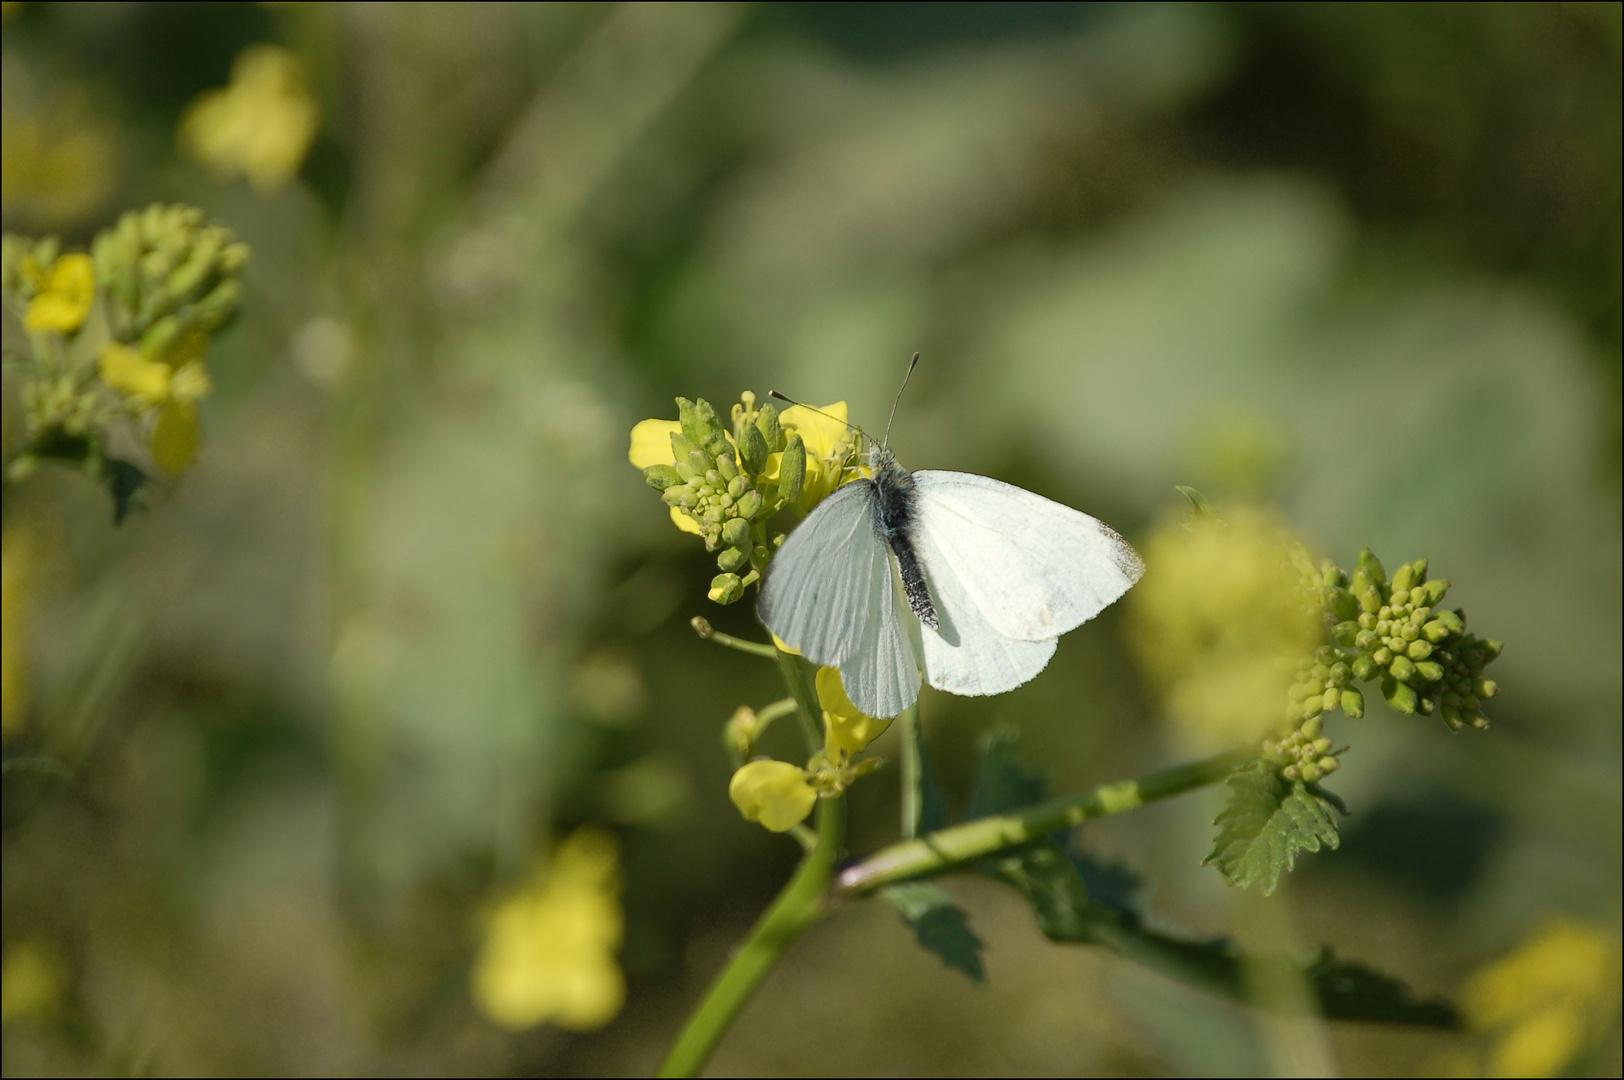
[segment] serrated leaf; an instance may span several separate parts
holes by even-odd
[[[1336,849],[1341,841],[1331,813],[1334,805],[1300,781],[1288,784],[1267,762],[1256,762],[1232,773],[1227,782],[1232,791],[1224,809],[1213,822],[1220,826],[1213,849],[1202,862],[1214,864],[1232,884],[1244,887],[1261,882],[1265,895],[1274,892],[1281,872],[1293,869],[1298,851],[1317,851],[1323,846]]]
[[[1019,810],[1043,801],[1047,794],[1047,781],[1043,776],[1027,768],[1016,756],[1014,748],[1019,735],[1011,728],[998,728],[989,733],[982,742],[980,759],[966,819],[971,820]]]
[[[1090,900],[1130,914],[1137,914],[1136,896],[1143,886],[1143,881],[1136,873],[1121,864],[1102,862],[1089,855],[1067,850],[1068,855],[1081,876]]]
[[[980,953],[984,945],[968,927],[966,914],[940,886],[926,882],[910,882],[881,889],[879,893],[894,905],[905,922],[912,928],[920,945],[940,958],[948,967],[961,972],[979,984],[986,979]]]
[[[1178,981],[1216,995],[1260,1007],[1281,1007],[1281,1001],[1260,1001],[1247,990],[1262,974],[1275,973],[1306,981],[1320,1014],[1328,1018],[1449,1028],[1460,1024],[1454,1009],[1446,1001],[1418,1001],[1403,983],[1362,965],[1338,961],[1327,947],[1297,956],[1252,957],[1240,952],[1225,940],[1195,941],[1145,929],[1137,915],[1090,896],[1082,871],[1056,844],[1050,843],[983,865],[984,872],[1015,887],[1031,903],[1040,928],[1050,938],[1060,942],[1098,945]]]

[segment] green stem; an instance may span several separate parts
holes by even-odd
[[[1236,767],[1256,757],[1256,750],[1238,750],[1134,779],[1103,785],[1081,795],[1047,801],[1020,813],[983,818],[890,846],[842,872],[836,885],[836,896],[853,899],[883,886],[940,873],[1047,834],[1095,818],[1113,815],[1223,780]]]
[[[753,929],[691,1016],[656,1076],[664,1077],[689,1077],[696,1076],[738,1013],[792,942],[825,912],[822,895],[829,882],[844,839],[846,810],[843,795],[819,800],[817,823],[817,846],[803,857],[797,871]]]
[[[774,649],[774,653],[782,676],[798,707],[797,711],[808,746],[808,754],[816,754],[823,746],[822,711],[806,679],[803,663],[799,656]]]
[[[690,623],[697,635],[703,639],[743,652],[767,658],[773,658],[779,654],[773,644],[753,642],[714,630],[710,623],[702,617],[695,616]]]
[[[902,836],[906,839],[911,839],[917,835],[922,812],[922,767],[919,743],[919,710],[917,701],[900,715],[902,746],[901,777],[902,786],[901,815]]]

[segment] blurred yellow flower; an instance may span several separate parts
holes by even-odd
[[[24,319],[27,330],[38,332],[45,331],[67,334],[78,330],[85,320],[95,299],[95,273],[93,260],[83,253],[70,253],[58,257],[44,276],[44,290],[31,300]]]
[[[891,718],[877,719],[862,713],[848,698],[838,668],[822,667],[817,672],[815,683],[826,730],[826,757],[832,762],[839,762],[843,756],[851,756],[861,751],[888,728],[892,722]]]
[[[0,968],[0,1019],[9,1022],[22,1018],[49,1019],[60,1007],[69,979],[67,965],[57,950],[39,941],[23,941],[7,946]]]
[[[230,85],[201,94],[181,117],[178,135],[182,148],[225,178],[241,174],[262,194],[278,189],[297,172],[318,129],[319,108],[306,89],[302,65],[293,54],[276,45],[260,44],[244,49],[234,62]]]
[[[9,226],[24,223],[42,232],[76,227],[92,215],[117,184],[116,146],[82,92],[73,91],[40,99],[27,89],[16,92],[8,81],[4,111],[0,113],[0,208]]]
[[[196,402],[213,388],[201,357],[208,338],[199,330],[184,334],[161,360],[148,359],[137,350],[117,342],[104,344],[98,358],[98,373],[104,384],[127,398],[136,411],[158,408],[151,436],[151,451],[157,464],[172,475],[182,472],[195,461],[198,441]]]
[[[617,844],[607,833],[582,827],[560,843],[549,866],[537,874],[528,885],[502,903],[493,914],[472,972],[472,993],[477,1006],[493,1023],[510,1030],[524,1030],[549,1022],[573,1031],[601,1029],[617,1015],[625,1001],[625,982],[615,956],[623,935]]]
[[[817,801],[817,793],[809,782],[809,774],[803,769],[785,762],[770,760],[761,760],[748,763],[736,771],[729,785],[729,796],[746,820],[758,822],[771,831],[783,833],[805,819]]]
[[[1602,930],[1560,918],[1546,925],[1533,939],[1509,955],[1478,971],[1465,986],[1460,1002],[1471,1026],[1497,1035],[1487,1055],[1484,1074],[1494,1077],[1547,1077],[1560,1075],[1611,1028],[1620,1006],[1621,956],[1617,937]]]
[[[1185,526],[1168,524],[1155,531],[1144,549],[1147,573],[1129,598],[1130,638],[1146,670],[1163,689],[1168,716],[1199,747],[1218,747],[1257,738],[1280,726],[1298,661],[1313,650],[1322,635],[1312,597],[1304,597],[1300,574],[1289,562],[1290,535],[1266,512],[1242,508],[1223,521],[1202,517]]]

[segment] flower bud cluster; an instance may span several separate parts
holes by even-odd
[[[1333,741],[1323,734],[1323,720],[1317,715],[1303,721],[1292,731],[1278,739],[1267,739],[1263,742],[1262,757],[1280,768],[1281,775],[1288,781],[1314,782],[1335,771],[1341,763],[1333,753]]]
[[[769,541],[762,524],[788,501],[798,498],[806,475],[806,451],[799,435],[787,435],[780,424],[777,410],[770,402],[757,409],[755,395],[747,390],[732,410],[732,431],[726,430],[715,409],[704,399],[677,398],[680,429],[669,434],[673,464],[655,464],[643,469],[647,484],[661,492],[663,501],[692,521],[723,572],[712,581],[711,599],[728,604],[742,598],[749,573],[760,575],[777,541]]]
[[[152,204],[143,210],[126,212],[114,227],[98,234],[92,246],[97,278],[106,297],[112,336],[119,341],[138,342],[141,353],[152,358],[166,351],[190,329],[212,334],[234,315],[241,293],[239,277],[247,262],[248,250],[226,227],[206,223],[202,210],[191,206]]]

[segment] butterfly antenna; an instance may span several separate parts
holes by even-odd
[[[854,431],[861,433],[866,437],[867,433],[859,426],[837,417],[821,409],[795,400],[774,390],[769,390],[769,396],[779,399],[791,405],[807,409],[812,412],[832,420]]]
[[[916,350],[913,354],[901,385],[894,400],[893,405],[887,425],[882,445],[888,446],[889,433],[903,392],[915,367],[920,359],[920,354]]]

